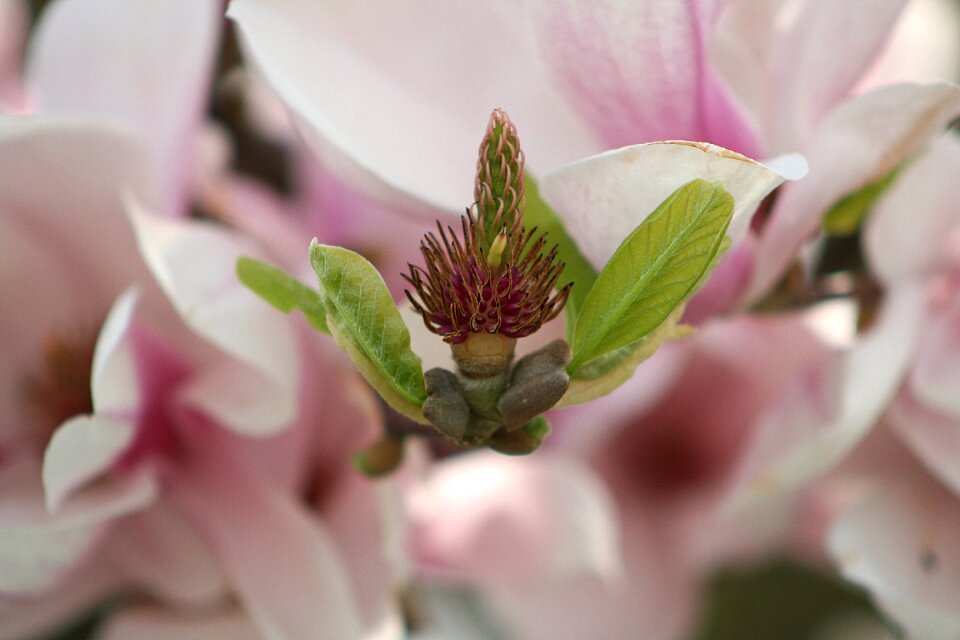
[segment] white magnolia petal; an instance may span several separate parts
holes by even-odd
[[[311,515],[296,497],[276,486],[255,467],[211,448],[194,469],[184,470],[170,487],[174,501],[183,508],[208,541],[234,591],[264,637],[269,640],[299,640],[303,638],[322,640],[352,640],[361,637],[359,616],[338,550],[322,522]]]
[[[192,615],[185,613],[177,614],[173,610],[152,606],[139,606],[114,612],[108,619],[102,632],[97,635],[98,640],[169,640],[173,638],[180,640],[262,640],[263,637],[248,617],[240,610],[231,610],[224,613],[206,614],[200,613]]]
[[[881,605],[905,628],[910,637],[927,640],[953,640],[960,631],[960,593],[955,586],[960,583],[960,541],[956,534],[960,527],[960,500],[929,479],[917,477],[899,479],[883,485],[873,495],[849,508],[838,517],[829,536],[829,550],[846,577],[868,588]]]
[[[218,36],[220,3],[215,0],[143,0],[133,3],[118,3],[111,0],[61,0],[43,12],[29,52],[28,77],[40,109],[45,112],[83,114],[109,117],[132,127],[146,141],[153,154],[165,211],[174,211],[181,206],[190,169],[191,141],[196,132],[207,96],[207,87]]]
[[[873,270],[888,283],[907,277],[928,276],[945,267],[951,258],[955,259],[960,251],[960,212],[955,205],[960,199],[960,182],[956,178],[960,170],[960,141],[955,134],[948,134],[936,140],[924,154],[912,161],[875,206],[865,224],[864,235],[865,249]]]
[[[618,573],[621,567],[619,531],[611,499],[597,478],[587,469],[571,459],[542,457],[535,460],[520,460],[489,452],[478,452],[448,460],[435,466],[423,484],[411,497],[412,543],[422,570],[450,577],[468,577],[493,584],[516,584],[534,580],[586,575],[609,577]]]
[[[101,415],[110,416],[122,415],[132,411],[139,405],[141,393],[138,375],[134,341],[130,331],[134,313],[139,295],[135,289],[129,289],[118,297],[102,328],[97,343],[91,373],[91,391],[95,410]]]
[[[670,194],[685,183],[697,178],[713,181],[720,180],[735,200],[734,217],[728,232],[735,242],[745,233],[752,213],[763,198],[784,181],[784,177],[759,163],[725,149],[704,143],[673,141],[630,146],[590,157],[559,169],[544,177],[540,188],[544,197],[566,223],[571,234],[596,268],[601,269],[623,240]]]
[[[732,511],[741,512],[763,502],[780,497],[827,471],[840,461],[867,435],[891,400],[901,382],[915,349],[923,319],[923,294],[918,286],[895,289],[889,292],[877,325],[847,352],[798,380],[786,402],[780,404],[762,421],[738,482],[731,494],[729,506]]]
[[[237,430],[252,434],[268,434],[286,426],[295,416],[299,366],[294,329],[288,319],[266,304],[240,283],[235,274],[236,260],[243,255],[257,256],[258,252],[253,243],[221,227],[208,224],[162,218],[151,213],[131,199],[128,206],[143,256],[154,276],[184,321],[192,330],[240,362],[224,361],[202,373],[184,393],[191,400]]]
[[[747,297],[753,301],[769,289],[796,255],[800,247],[817,229],[822,217],[837,200],[884,176],[932,138],[941,133],[949,122],[960,114],[960,87],[946,84],[892,85],[849,100],[833,110],[821,125],[812,143],[805,152],[810,165],[810,172],[806,179],[786,186],[763,231],[758,252],[754,279]]]
[[[415,210],[431,205],[439,211],[458,212],[470,201],[476,159],[474,155],[492,107],[504,107],[515,120],[532,166],[551,168],[597,149],[589,134],[539,72],[515,6],[510,4],[428,0],[391,5],[371,1],[320,3],[303,0],[233,0],[227,13],[237,22],[247,56],[290,109],[310,145],[335,172],[385,203]]]
[[[711,59],[738,96],[742,97],[758,118],[766,153],[779,153],[805,147],[805,142],[816,130],[817,124],[832,106],[847,95],[875,58],[883,45],[906,0],[860,0],[856,2],[834,2],[830,0],[806,0],[799,2],[760,0],[732,0],[716,28],[716,36],[711,43]],[[843,56],[836,56],[836,44],[843,41]]]
[[[39,469],[27,463],[5,466],[0,487],[0,592],[17,593],[37,592],[49,588],[75,567],[97,540],[110,520],[143,508],[156,498],[158,487],[152,474],[145,470],[92,487],[78,494],[57,513],[52,515],[45,508]]]
[[[52,512],[58,511],[70,495],[91,480],[105,473],[130,445],[134,439],[136,428],[131,417],[111,418],[94,415],[90,416],[75,416],[59,427],[51,439],[45,452],[43,466],[43,482],[47,507]]]
[[[549,74],[584,120],[595,130],[606,148],[670,139],[705,140],[749,155],[758,153],[752,130],[708,61],[704,51],[724,4],[723,0],[697,0],[679,3],[658,3],[602,0],[585,3],[574,0],[542,0],[526,2],[538,48]]]

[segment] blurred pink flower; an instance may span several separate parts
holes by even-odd
[[[955,586],[960,578],[960,544],[955,532],[960,524],[960,412],[956,390],[960,375],[960,258],[957,173],[960,169],[960,143],[952,132],[935,142],[927,152],[911,162],[871,214],[865,230],[865,246],[870,263],[890,295],[907,288],[919,288],[924,293],[912,302],[925,319],[925,329],[911,354],[911,368],[899,392],[883,419],[885,428],[892,429],[915,458],[878,476],[873,492],[840,513],[828,538],[831,550],[845,576],[869,588],[880,605],[907,631],[909,637],[936,640],[956,637],[960,630],[960,603]]]
[[[846,100],[858,79],[870,68],[901,11],[904,2],[837,3],[826,0],[796,2],[704,1],[667,7],[648,2],[546,2],[467,4],[372,9],[363,3],[322,5],[294,0],[233,0],[229,13],[239,25],[249,60],[283,99],[303,136],[330,170],[387,206],[431,214],[460,211],[472,174],[472,158],[462,150],[475,147],[475,126],[494,105],[508,110],[519,127],[531,168],[547,182],[558,167],[608,148],[666,139],[707,140],[753,156],[802,151],[810,158],[811,176],[786,188],[774,205],[756,251],[751,242],[731,253],[719,291],[707,291],[698,316],[729,305],[746,294],[754,300],[774,283],[832,203],[889,170],[960,114],[960,90],[943,84],[894,86]],[[579,209],[545,188],[544,195],[566,221],[595,265],[602,265],[647,210],[637,204],[627,210],[598,201]],[[566,173],[572,190],[591,188],[577,181],[620,166],[615,183],[645,182],[619,163],[620,153],[609,153],[592,174]],[[773,163],[787,175],[803,175],[795,161]],[[840,60],[832,52],[839,37],[845,42]]]
[[[226,227],[183,219],[198,181],[193,156],[218,29],[219,3],[163,0],[126,5],[98,0],[60,0],[46,9],[30,47],[27,83],[38,113],[0,122],[0,246],[0,288],[12,303],[0,324],[6,362],[0,370],[0,637],[17,638],[58,623],[109,593],[137,589],[173,609],[224,603],[231,594],[262,635],[273,638],[355,638],[370,628],[386,639],[400,633],[392,593],[399,579],[394,560],[379,552],[396,533],[380,508],[394,504],[389,483],[378,487],[354,474],[348,456],[374,435],[381,417],[370,395],[331,347],[318,344],[303,324],[280,315],[237,282],[234,271],[237,256],[265,254],[260,243]],[[126,615],[116,626],[133,624]]]

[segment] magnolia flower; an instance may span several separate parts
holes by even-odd
[[[833,360],[829,349],[801,325],[799,318],[761,320],[745,319],[711,325],[692,338],[665,346],[662,355],[649,362],[646,375],[638,376],[605,400],[590,407],[554,413],[555,434],[524,475],[517,461],[478,454],[437,463],[425,486],[413,493],[411,508],[413,557],[422,573],[434,579],[471,584],[480,589],[488,606],[511,630],[510,637],[535,638],[627,637],[676,638],[694,622],[699,580],[705,570],[734,553],[754,552],[788,521],[780,509],[738,523],[728,512],[729,494],[765,416],[776,409],[805,410],[810,398],[785,395],[781,391],[795,377],[815,375]],[[584,507],[570,495],[573,479],[593,492],[598,505],[611,505],[588,518]],[[558,472],[548,484],[550,466],[566,469],[562,483]],[[592,547],[577,549],[577,540],[593,541]],[[571,523],[584,522],[577,535]],[[569,458],[586,460],[575,466]]]
[[[869,494],[840,513],[829,535],[829,547],[845,576],[869,588],[877,601],[912,638],[954,638],[960,631],[960,604],[955,586],[960,577],[960,548],[954,534],[960,520],[960,478],[956,462],[960,453],[960,407],[956,404],[958,300],[958,270],[957,235],[960,225],[955,206],[957,194],[956,173],[960,166],[960,144],[952,133],[937,141],[927,153],[912,162],[873,211],[865,229],[865,246],[872,266],[890,293],[917,286],[925,293],[913,303],[927,319],[927,327],[912,352],[912,367],[882,423],[893,431],[913,456],[898,468],[885,468]]]
[[[472,172],[462,150],[472,145],[471,125],[491,106],[507,107],[521,127],[531,165],[548,183],[553,169],[606,148],[664,139],[707,140],[750,155],[804,151],[810,160],[811,176],[787,189],[772,210],[754,259],[750,244],[731,254],[726,287],[709,306],[729,305],[745,294],[755,299],[773,284],[827,208],[842,196],[885,174],[960,112],[960,93],[946,85],[901,85],[842,101],[878,53],[901,9],[902,2],[845,3],[811,0],[799,3],[703,2],[666,9],[653,3],[547,3],[459,5],[432,12],[429,6],[368,11],[359,3],[349,7],[292,1],[234,0],[229,13],[239,24],[249,59],[284,100],[308,142],[333,170],[363,191],[392,206],[429,212],[458,210]],[[589,259],[599,268],[647,210],[631,201],[578,199],[585,205],[578,207],[546,188],[543,194],[565,220]],[[622,165],[623,150],[564,174],[565,192],[589,194],[598,173],[609,173],[616,184],[645,179]],[[658,171],[665,176],[691,158],[663,158]],[[829,53],[842,33],[846,48],[841,62]],[[430,121],[430,136],[408,123]],[[412,35],[429,28],[429,38]]]
[[[389,638],[399,633],[392,593],[397,578],[390,562],[367,550],[392,533],[375,522],[388,497],[350,473],[347,456],[369,438],[379,415],[368,392],[341,370],[342,363],[246,290],[234,278],[236,257],[261,253],[256,241],[222,227],[184,220],[193,178],[188,168],[217,27],[217,3],[167,2],[119,6],[98,0],[63,0],[46,11],[31,47],[28,84],[42,115],[4,121],[0,130],[0,159],[6,179],[0,198],[4,269],[0,289],[19,302],[0,325],[5,347],[0,450],[0,592],[42,598],[44,605],[2,604],[0,633],[16,637],[58,622],[107,593],[135,589],[173,608],[219,605],[233,595],[260,634],[274,638],[357,638],[368,629]],[[74,70],[97,60],[97,76],[80,83]],[[182,44],[172,53],[165,45],[172,30]]]

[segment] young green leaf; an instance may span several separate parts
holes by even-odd
[[[906,164],[901,164],[882,177],[839,199],[824,216],[823,223],[823,228],[826,233],[836,236],[844,236],[853,235],[859,228],[876,201],[890,186]]]
[[[381,375],[391,389],[399,398],[415,407],[420,407],[426,397],[421,360],[410,350],[410,335],[380,275],[372,264],[359,255],[343,248],[319,244],[315,239],[310,245],[310,260],[323,289],[330,316],[336,326],[333,334],[344,333],[337,343],[344,347],[343,337],[349,338],[359,349],[359,354],[346,349],[367,379],[374,384],[364,367],[367,363],[357,362],[357,356],[362,354]]]
[[[568,390],[555,406],[559,408],[582,403],[607,395],[631,378],[638,365],[654,354],[665,341],[685,337],[693,331],[689,326],[679,324],[685,305],[681,303],[668,317],[663,323],[642,340],[613,351],[593,360],[582,367],[572,376]]]
[[[255,259],[243,256],[237,260],[236,271],[239,280],[246,286],[278,310],[288,313],[295,309],[301,311],[313,327],[319,331],[328,334],[330,333],[326,320],[326,311],[321,294],[296,279],[282,270]]]
[[[718,183],[693,180],[675,191],[620,245],[588,293],[576,322],[572,346],[573,356],[567,370],[573,375],[584,363],[644,338],[664,321],[675,308],[686,300],[704,280],[705,273],[714,265],[733,212],[733,197]]]
[[[530,228],[536,227],[540,232],[546,232],[549,243],[558,245],[558,257],[565,265],[555,288],[560,289],[570,282],[574,283],[566,304],[565,309],[568,326],[568,339],[572,337],[572,329],[578,312],[597,277],[597,273],[580,251],[577,245],[553,210],[541,197],[536,183],[531,177],[526,176],[525,188],[526,194],[526,210],[524,215],[525,227]]]

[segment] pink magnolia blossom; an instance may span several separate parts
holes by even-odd
[[[955,586],[960,576],[960,548],[955,533],[960,513],[960,474],[956,465],[960,455],[960,408],[955,400],[960,342],[957,338],[960,265],[957,240],[960,224],[955,205],[957,196],[956,173],[960,168],[960,144],[952,133],[937,141],[927,153],[911,162],[872,213],[865,231],[865,244],[871,265],[890,293],[917,286],[924,293],[913,303],[926,318],[926,328],[911,355],[911,369],[894,401],[884,416],[884,425],[893,431],[915,458],[892,473],[888,468],[872,493],[839,514],[829,537],[830,548],[845,576],[864,585],[912,638],[951,638],[960,633],[960,604]]]
[[[391,591],[400,579],[387,557],[370,551],[395,535],[379,508],[392,502],[389,484],[376,488],[350,471],[347,456],[372,436],[380,414],[330,345],[320,346],[302,326],[278,314],[235,281],[234,266],[238,255],[264,255],[259,243],[225,227],[183,220],[195,181],[192,153],[217,30],[218,3],[164,1],[120,6],[98,0],[61,0],[46,11],[31,47],[28,84],[41,114],[0,122],[0,216],[3,269],[0,289],[15,302],[0,323],[5,355],[0,403],[0,590],[0,637],[15,638],[56,623],[110,593],[138,591],[170,608],[174,620],[193,608],[238,600],[238,613],[267,638],[357,638],[368,629],[386,639],[399,633]],[[138,637],[135,611],[115,622],[127,637]],[[206,634],[210,627],[197,623],[189,633]],[[83,78],[76,69],[97,69],[95,77]]]
[[[388,206],[431,212],[460,210],[472,175],[473,122],[481,122],[491,105],[507,108],[520,128],[531,168],[546,179],[561,165],[608,148],[666,139],[708,140],[751,155],[804,151],[810,160],[811,176],[786,188],[773,209],[755,256],[750,243],[731,255],[726,286],[706,308],[727,306],[746,293],[755,299],[774,283],[831,203],[886,172],[946,125],[960,110],[960,92],[943,84],[895,86],[844,100],[873,62],[901,11],[903,2],[836,3],[825,0],[784,3],[705,1],[666,8],[651,2],[536,2],[434,7],[429,5],[372,11],[362,3],[321,5],[295,0],[234,0],[228,12],[239,24],[249,59],[284,100],[304,137],[331,170]],[[545,191],[546,198],[576,232],[592,261],[601,266],[647,210],[599,206],[571,208],[566,201]],[[565,173],[568,190],[589,190],[597,171],[620,167],[618,152],[597,170]],[[624,169],[615,180],[630,182],[636,175]],[[839,58],[831,52],[842,37],[845,54]]]

